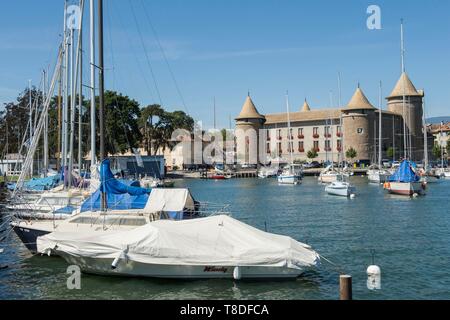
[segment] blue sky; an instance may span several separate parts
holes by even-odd
[[[342,72],[342,103],[347,103],[359,82],[369,99],[375,106],[378,102],[378,82],[383,81],[385,95],[389,94],[400,75],[400,18],[405,19],[406,61],[407,71],[417,88],[426,89],[428,116],[450,116],[450,18],[450,2],[438,0],[422,1],[379,1],[350,0],[346,1],[254,0],[151,0],[106,0],[105,5],[106,88],[120,91],[139,101],[143,105],[160,102],[148,64],[152,67],[163,104],[169,110],[185,110],[209,127],[213,122],[213,98],[216,97],[218,125],[228,127],[229,117],[238,115],[249,89],[256,105],[261,113],[284,112],[284,93],[289,90],[292,110],[300,108],[306,96],[312,108],[327,108],[330,104],[329,91],[333,91],[337,103],[337,73]],[[54,65],[63,22],[63,0],[49,0],[43,1],[17,0],[0,3],[0,104],[13,100],[32,78],[36,84],[44,67]],[[368,30],[366,26],[367,7],[372,4],[380,5],[382,12],[382,30]],[[158,35],[187,106],[185,109],[150,27],[146,11]],[[149,60],[146,56],[131,8],[134,10]]]

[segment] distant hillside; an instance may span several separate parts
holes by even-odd
[[[434,117],[427,119],[427,123],[430,124],[439,124],[443,121],[445,123],[446,123],[450,122],[450,116],[445,116],[447,117]]]

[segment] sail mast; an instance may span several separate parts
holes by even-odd
[[[290,165],[291,163],[290,169],[292,172],[293,158],[293,152],[291,128],[290,115],[289,95],[289,94],[287,91],[286,96],[287,115],[288,123],[288,142],[289,146],[288,149],[290,152]]]
[[[48,144],[48,133],[49,125],[48,118],[48,114],[49,113],[45,114],[44,135],[44,157],[43,161],[44,171],[44,177],[47,177],[47,174],[49,165]],[[43,72],[44,79],[43,90],[43,99],[44,103],[45,103],[47,95],[47,91],[46,93],[47,87],[46,88],[47,80],[47,74],[45,70]]]
[[[428,154],[428,136],[427,131],[426,114],[425,110],[426,104],[425,105],[425,100],[424,98],[423,107],[423,127],[424,145],[424,169],[427,170],[428,168],[429,163]]]
[[[379,130],[378,145],[379,143],[378,150],[378,168],[381,169],[382,155],[382,108],[383,110],[382,101],[382,83],[380,80],[379,95]]]
[[[99,59],[99,114],[100,122],[99,120],[100,130],[100,161],[104,160],[105,156],[104,133],[105,133],[104,126],[104,61],[103,38],[103,0],[98,0],[98,37]],[[101,211],[105,211],[107,203],[106,198],[105,187],[101,194]]]
[[[83,95],[83,27],[80,23],[80,28],[78,36],[79,36],[79,91],[79,95],[78,100],[79,98],[78,111],[78,163],[79,173],[81,176],[82,162],[82,117]],[[83,9],[82,15],[84,12],[84,0],[83,2],[82,11]]]
[[[90,0],[90,70],[91,74],[90,85],[90,98],[91,102],[90,106],[91,134],[91,166],[96,165],[96,115],[95,92],[95,13],[94,0]]]
[[[403,129],[404,151],[404,158],[406,159],[408,158],[408,154],[407,149],[408,149],[407,142],[407,136],[406,115],[406,103],[405,82],[405,77],[402,76],[405,72],[404,53],[405,55],[404,42],[403,20],[402,18],[401,23],[401,58],[402,78],[403,100],[402,110],[403,118]]]

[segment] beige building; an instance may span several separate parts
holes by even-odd
[[[257,109],[251,98],[247,97],[241,112],[236,121],[237,155],[246,162],[256,163],[254,155],[256,149],[260,152],[259,163],[264,163],[266,158],[272,158],[281,157],[289,160],[291,148],[295,160],[308,160],[307,153],[313,149],[317,152],[318,156],[315,160],[319,161],[332,160],[337,161],[342,149],[344,154],[348,149],[352,148],[356,150],[358,156],[352,160],[374,161],[378,153],[378,147],[379,109],[375,108],[365,95],[362,89],[358,86],[353,96],[347,105],[334,109],[314,109],[305,101],[299,111],[290,113],[291,132],[288,132],[288,113],[270,114],[263,115]],[[416,89],[407,75],[403,73],[391,94],[387,98],[388,110],[382,110],[382,137],[381,142],[383,153],[383,158],[387,158],[387,150],[392,147],[395,151],[394,159],[400,159],[404,154],[404,123],[406,130],[406,144],[414,161],[423,159],[422,103],[425,92]],[[260,132],[254,137],[255,130]]]

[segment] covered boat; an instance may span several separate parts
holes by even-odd
[[[105,275],[187,279],[218,278],[240,279],[253,278],[296,278],[307,269],[318,266],[320,260],[319,255],[312,248],[289,237],[267,233],[259,230],[225,215],[219,215],[206,218],[180,221],[160,220],[130,231],[114,232],[98,235],[90,233],[54,233],[38,238],[37,242],[38,252],[45,254],[56,254],[63,257],[68,263],[79,266],[84,272]]]
[[[414,164],[408,160],[404,160],[400,165],[396,172],[389,178],[389,182],[384,183],[384,188],[390,192],[390,193],[395,194],[411,196],[415,194],[419,195],[424,193],[424,185],[420,181],[420,177],[414,169]]]

